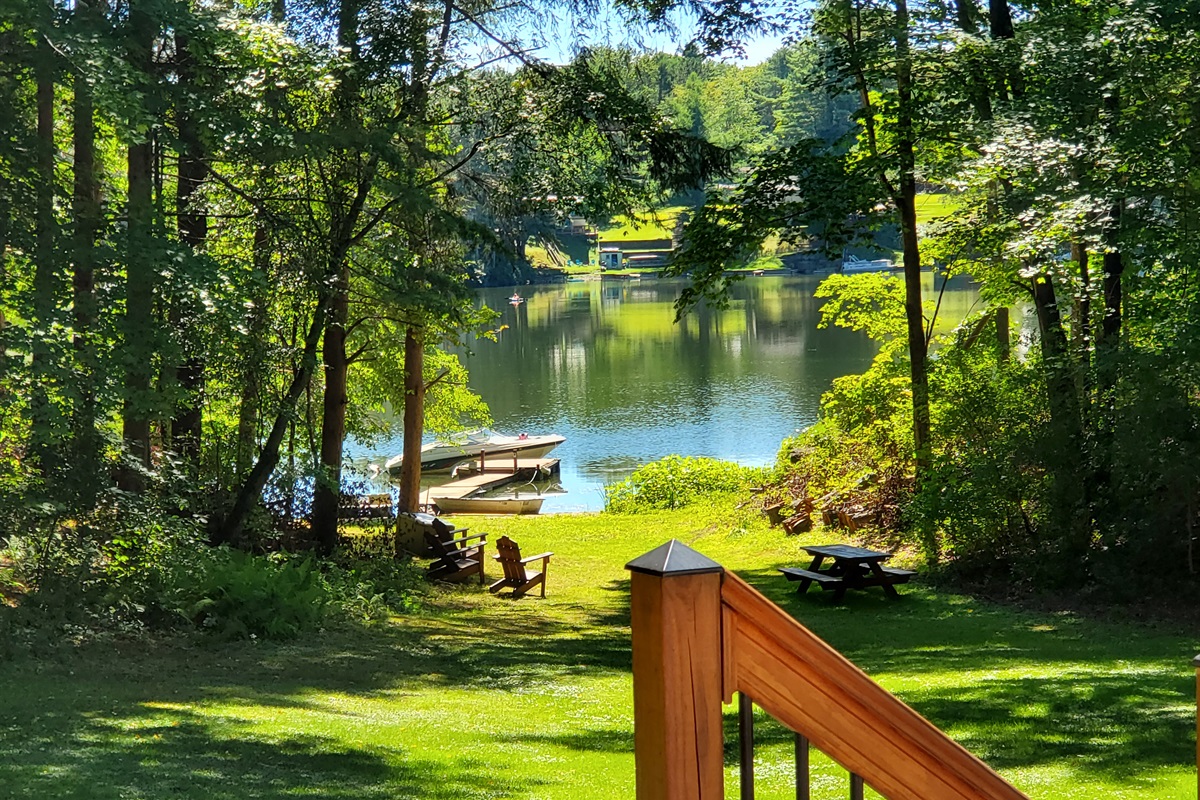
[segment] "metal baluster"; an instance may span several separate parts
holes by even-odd
[[[864,796],[864,783],[861,777],[851,772],[850,777],[850,800],[863,800]]]
[[[740,800],[754,800],[754,739],[753,700],[744,693],[739,693],[739,739],[740,761]]]
[[[799,733],[795,733],[796,794],[796,800],[810,800],[810,787],[809,742],[807,738]]]

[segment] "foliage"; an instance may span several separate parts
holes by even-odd
[[[51,647],[60,636],[76,639],[110,635],[138,635],[148,630],[195,630],[223,638],[291,638],[338,619],[368,623],[415,610],[424,591],[422,570],[405,559],[396,559],[392,548],[361,542],[338,552],[330,563],[320,564],[308,556],[260,555],[207,546],[203,530],[187,517],[161,514],[162,499],[117,493],[101,512],[84,519],[63,519],[44,507],[40,517],[24,516],[23,534],[12,536],[0,553],[0,596],[13,599],[0,605],[1,623],[15,631],[14,643],[36,641]]]
[[[273,562],[262,557],[222,547],[209,553],[204,562],[179,589],[180,608],[195,625],[221,638],[291,638],[303,632],[315,629],[324,617],[331,597],[313,560]]]
[[[836,508],[872,518],[877,525],[894,536],[902,531],[901,514],[913,491],[910,386],[902,336],[904,331],[903,286],[899,280],[887,275],[869,273],[858,275],[835,275],[823,280],[815,296],[828,299],[822,308],[822,327],[832,325],[865,332],[881,346],[870,368],[865,373],[838,378],[821,398],[821,418],[816,424],[783,442],[772,476],[771,495],[793,502],[807,498],[819,510]]]
[[[642,513],[650,510],[681,508],[705,500],[713,495],[724,494],[744,489],[759,477],[759,471],[736,464],[705,457],[685,457],[673,455],[640,467],[624,480],[606,487],[606,510],[612,513]]]
[[[346,537],[324,571],[335,606],[350,620],[363,623],[381,622],[399,614],[412,613],[420,608],[429,586],[422,566],[409,559],[396,557],[395,543],[389,536],[360,534]]]

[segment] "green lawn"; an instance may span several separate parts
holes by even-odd
[[[954,209],[955,203],[952,195],[937,193],[919,193],[916,198],[915,207],[918,224],[923,224],[948,214]]]
[[[633,774],[627,561],[670,538],[679,537],[747,578],[891,689],[1036,798],[1195,798],[1192,658],[1200,646],[1194,635],[1079,620],[1071,616],[1021,613],[911,584],[895,602],[876,591],[853,593],[840,605],[821,595],[797,598],[773,568],[803,561],[798,545],[831,538],[824,533],[791,540],[736,512],[688,511],[631,517],[579,516],[469,521],[472,529],[512,535],[528,554],[553,549],[547,599],[492,598],[473,584],[437,593],[425,613],[367,630],[332,630],[297,643],[98,645],[51,659],[0,664],[0,798],[513,798],[579,800],[633,798]],[[790,798],[790,738],[764,719],[756,761],[760,798]],[[845,798],[845,773],[816,758],[815,799]],[[736,797],[736,772],[730,763],[729,796]]]
[[[619,242],[625,240],[669,239],[673,236],[676,219],[682,211],[687,210],[688,206],[667,206],[654,211],[638,214],[634,220],[621,216],[615,217],[610,224],[599,228],[599,242]]]

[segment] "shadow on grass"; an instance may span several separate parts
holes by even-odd
[[[742,570],[740,575],[870,674],[911,684],[912,676],[922,676],[917,686],[902,689],[901,698],[993,767],[1012,770],[1055,762],[1117,782],[1132,782],[1166,766],[1187,767],[1194,763],[1194,680],[1187,657],[1195,646],[1178,637],[1155,635],[1130,627],[1102,626],[1070,617],[1026,614],[980,604],[967,597],[930,593],[918,584],[901,587],[902,597],[890,598],[877,588],[848,592],[842,603],[812,589],[802,596],[774,569]],[[792,733],[760,712],[756,741],[764,745],[791,743]],[[726,708],[725,725],[728,740],[737,741],[736,706]],[[737,762],[736,746],[727,755]]]
[[[628,579],[614,579],[600,587],[598,601],[495,603],[469,589],[446,597],[440,609],[368,631],[332,632],[307,642],[107,654],[11,669],[0,666],[0,784],[11,796],[281,798],[301,793],[324,797],[415,797],[430,798],[537,796],[537,783],[448,755],[435,761],[416,759],[399,744],[356,747],[306,730],[264,735],[237,721],[188,710],[214,701],[285,711],[296,709],[354,718],[353,706],[314,699],[322,694],[386,697],[403,710],[405,696],[439,688],[497,690],[554,703],[553,687],[574,678],[629,674]],[[922,679],[900,693],[907,702],[996,768],[1017,769],[1058,762],[1130,782],[1165,767],[1191,763],[1191,683],[1180,639],[1135,635],[1063,618],[1021,615],[909,584],[895,600],[877,589],[848,593],[843,603],[813,590],[803,597],[771,567],[738,573],[859,665],[887,682]],[[497,744],[624,755],[632,750],[632,729],[584,722],[565,732],[492,735]],[[756,737],[763,747],[791,743],[791,733],[763,718]],[[729,762],[736,762],[736,710],[725,713]],[[461,728],[470,731],[473,717],[464,709]]]
[[[363,744],[353,729],[381,724],[351,703],[338,703],[336,695],[386,698],[402,714],[406,695],[441,689],[481,689],[536,696],[575,676],[628,674],[631,658],[627,624],[620,625],[621,613],[602,609],[592,616],[579,609],[562,619],[533,604],[520,614],[491,603],[483,608],[453,608],[362,631],[339,631],[292,644],[244,643],[188,649],[162,645],[145,652],[124,652],[107,646],[58,660],[0,665],[0,797],[127,797],[284,798],[302,794],[323,797],[505,798],[538,796],[540,779],[475,754],[461,759],[450,751],[432,760],[415,758],[401,743],[379,748],[379,734],[367,734]],[[613,730],[548,737],[544,742],[582,751],[629,752],[631,732]],[[249,718],[268,722],[252,726],[241,717],[195,711],[216,704],[248,709]],[[470,709],[462,708],[461,726],[466,733],[473,725]],[[328,728],[342,737],[318,735]]]
[[[213,800],[239,800],[250,797],[282,800],[300,795],[328,798],[378,798],[417,797],[439,800],[467,797],[506,798],[536,794],[537,780],[510,781],[494,771],[482,769],[477,759],[459,758],[435,761],[411,758],[402,748],[347,749],[341,742],[314,735],[294,735],[268,739],[252,736],[239,724],[172,710],[170,721],[146,706],[123,707],[105,713],[59,714],[51,710],[22,738],[0,738],[0,783],[5,797],[48,798],[204,797]]]
[[[505,743],[518,743],[526,745],[549,745],[582,752],[634,753],[633,729],[609,729],[597,728],[569,734],[529,734],[518,736],[494,736],[492,740]]]

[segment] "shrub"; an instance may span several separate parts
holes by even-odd
[[[334,605],[350,620],[366,623],[383,620],[395,614],[409,613],[418,609],[422,598],[429,588],[424,569],[412,560],[394,558],[395,546],[388,536],[356,537],[371,540],[366,545],[361,541],[338,550],[325,572],[334,596]],[[379,547],[380,543],[386,543],[386,549]]]
[[[332,598],[329,587],[312,559],[278,561],[226,548],[210,551],[200,570],[189,572],[177,588],[179,608],[193,624],[222,638],[264,637],[269,638],[291,638],[322,623]]]
[[[672,509],[684,507],[712,495],[737,491],[745,488],[762,474],[760,470],[705,457],[687,457],[672,455],[658,461],[644,465],[623,481],[606,487],[606,510],[615,513],[635,513],[656,509]]]

